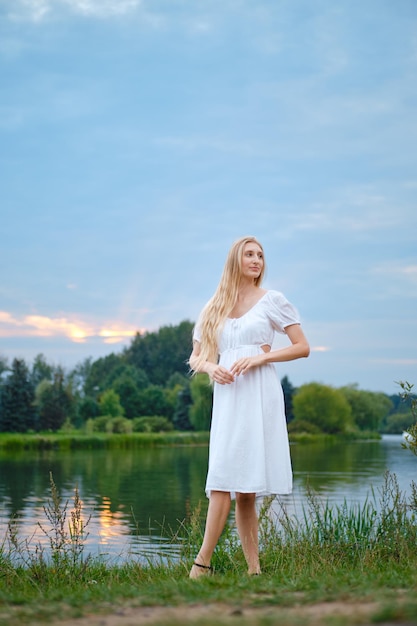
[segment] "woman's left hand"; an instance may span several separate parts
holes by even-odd
[[[245,357],[239,359],[234,363],[230,369],[230,372],[235,376],[242,374],[246,374],[250,370],[254,368],[259,367],[262,363],[262,355],[255,355],[257,356]]]

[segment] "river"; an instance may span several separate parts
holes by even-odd
[[[201,504],[201,515],[205,514],[207,503],[204,493],[204,487],[208,454],[206,446],[184,446],[129,450],[53,452],[0,453],[0,541],[6,536],[8,521],[15,518],[19,536],[33,546],[38,542],[46,547],[47,539],[38,525],[48,528],[44,507],[50,497],[50,476],[51,472],[64,504],[68,499],[68,518],[73,505],[75,485],[82,500],[84,521],[91,517],[87,527],[86,551],[94,555],[103,555],[110,563],[132,558],[140,559],[174,557],[178,554],[180,539],[173,539],[174,534],[181,526],[181,522]],[[417,458],[409,451],[401,448],[401,436],[387,435],[382,440],[329,444],[292,444],[291,451],[294,474],[294,490],[292,495],[277,499],[275,506],[283,506],[294,515],[301,514],[308,489],[313,489],[319,498],[332,504],[340,504],[344,502],[361,504],[368,498],[377,496],[387,470],[396,474],[401,489],[409,494],[411,482],[417,480]]]

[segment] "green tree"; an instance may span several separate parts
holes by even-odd
[[[192,400],[192,404],[190,408],[189,417],[191,424],[196,431],[205,431],[210,429],[213,396],[212,391],[212,387],[209,382],[209,377],[205,374],[197,374],[191,379],[190,386],[190,391]]]
[[[348,386],[340,388],[351,407],[353,420],[360,430],[367,430],[378,431],[383,421],[393,409],[393,405],[390,399],[386,394],[360,390],[355,386]]]
[[[79,400],[78,407],[78,417],[81,422],[82,423],[86,422],[88,418],[93,418],[97,417],[100,413],[100,408],[99,404],[95,399],[90,396],[87,396]]]
[[[124,416],[124,410],[120,402],[120,398],[118,394],[112,389],[108,389],[102,393],[99,399],[100,414],[104,416],[108,416],[115,417]]]
[[[87,395],[85,391],[87,384],[88,379],[90,375],[92,367],[92,357],[88,357],[81,362],[76,365],[74,369],[70,372],[68,377],[70,381],[75,394],[81,398]]]
[[[168,417],[170,410],[163,388],[158,385],[149,385],[148,387],[139,393],[139,411],[137,416],[150,416],[155,415]]]
[[[36,414],[34,406],[34,402],[35,398],[33,385],[31,381],[28,367],[23,359],[14,359],[12,365],[10,373],[2,385],[0,403],[0,430],[3,432],[25,432],[36,427]]]
[[[112,372],[123,363],[123,356],[112,353],[93,362],[92,362],[86,377],[83,390],[84,394],[92,397],[96,397],[110,386],[108,382],[111,378]]]
[[[176,372],[185,375],[189,372],[188,359],[192,349],[192,334],[193,324],[186,320],[175,326],[163,326],[156,332],[150,332],[143,335],[137,334],[125,354],[127,362],[145,371],[151,383],[157,385],[165,386],[170,376]]]
[[[170,376],[164,389],[165,396],[167,407],[167,416],[172,423],[176,409],[177,404],[178,396],[182,391],[185,387],[189,385],[189,379],[185,376],[177,372]]]
[[[193,426],[190,421],[190,409],[192,404],[192,400],[189,380],[187,384],[181,389],[177,395],[173,417],[172,419],[175,429],[185,431],[193,430]]]
[[[335,433],[346,432],[352,428],[352,415],[351,408],[343,392],[332,387],[317,383],[309,383],[300,387],[297,391],[293,398],[294,420],[304,420],[316,425],[324,432],[329,433]]]
[[[6,372],[8,371],[8,360],[6,356],[0,355],[0,380],[1,382],[2,375]]]
[[[113,382],[112,387],[119,397],[121,405],[122,405],[125,412],[125,416],[130,419],[138,415],[141,408],[141,399],[140,392],[133,378],[128,374],[123,374]]]
[[[44,378],[38,385],[35,393],[36,399],[35,403],[38,410],[39,418],[39,430],[59,430],[67,419],[71,419],[74,415],[75,402],[70,387],[66,382],[62,368],[57,368],[53,375],[52,383]]]
[[[144,370],[136,368],[136,367],[127,363],[124,357],[113,369],[112,368],[103,382],[105,388],[114,388],[116,381],[123,379],[129,379],[133,381],[138,390],[142,390],[149,386],[150,382]]]
[[[383,432],[389,434],[401,434],[403,433],[413,426],[415,420],[410,410],[409,412],[399,412],[391,414],[385,419],[384,425]]]
[[[296,390],[293,386],[286,375],[281,380],[281,384],[284,396],[285,409],[286,419],[287,423],[289,423],[294,419],[293,406],[293,397]]]
[[[52,365],[48,364],[44,355],[41,353],[36,356],[32,365],[31,372],[31,380],[33,385],[35,389],[42,380],[52,381],[54,369]]]

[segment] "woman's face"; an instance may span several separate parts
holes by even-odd
[[[250,242],[245,244],[243,250],[241,266],[242,276],[246,278],[250,278],[254,280],[259,277],[264,265],[264,258],[262,249],[256,242]]]

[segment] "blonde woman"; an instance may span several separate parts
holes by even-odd
[[[208,472],[205,490],[209,500],[204,538],[189,575],[194,579],[211,572],[211,558],[228,517],[232,499],[236,499],[235,518],[240,539],[250,575],[260,574],[258,539],[258,521],[255,503],[257,496],[288,494],[292,489],[292,472],[282,389],[273,363],[289,361],[309,356],[309,345],[301,327],[297,311],[280,292],[262,289],[261,285],[265,270],[264,252],[260,243],[253,237],[245,237],[236,241],[230,249],[219,285],[200,315],[193,334],[193,350],[189,360],[192,371],[207,373],[213,382],[214,390]],[[285,333],[289,340],[289,346],[271,350],[274,332]]]

